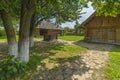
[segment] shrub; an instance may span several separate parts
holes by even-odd
[[[8,58],[1,61],[0,62],[0,80],[13,80],[21,75],[25,74],[26,72],[26,71],[30,70],[29,69],[26,63],[23,63],[21,62],[17,59],[12,59],[14,58],[10,56],[9,58],[8,56]]]

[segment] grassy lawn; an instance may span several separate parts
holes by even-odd
[[[7,37],[5,36],[0,36],[0,42],[7,42]],[[35,37],[34,40],[42,40],[42,37]],[[16,37],[18,41],[18,36],[16,36]]]
[[[79,41],[84,39],[84,36],[78,36],[72,35],[74,36],[71,35],[69,36],[61,36],[58,38],[62,40],[73,41]]]
[[[109,53],[110,59],[108,63],[108,67],[106,69],[106,76],[108,80],[120,80],[120,46],[118,47],[116,47]]]
[[[83,47],[75,45],[65,45],[60,43],[50,42],[37,42],[34,47],[30,48],[30,62],[29,60],[28,65],[30,69],[31,70],[27,72],[29,73],[25,75],[22,75],[22,78],[20,77],[21,78],[16,80],[29,80],[30,75],[37,71],[40,71],[44,69],[46,70],[47,69],[51,70],[52,68],[52,70],[58,68],[56,67],[60,67],[60,65],[63,65],[65,63],[70,62],[78,58],[81,54],[81,53],[86,51],[87,49]],[[1,45],[3,54],[5,56],[7,50],[5,49],[7,49],[5,45],[4,47],[2,46]],[[0,54],[1,56],[2,54],[2,53]]]
[[[59,39],[69,41],[79,41],[84,39],[84,36],[78,36],[72,35],[74,36],[71,35],[69,36],[60,36]],[[0,42],[7,42],[6,36],[0,36]],[[35,37],[34,40],[43,40],[43,38],[41,37]],[[18,36],[16,36],[17,38],[18,40]]]
[[[4,36],[0,36],[0,42],[7,42],[7,39],[6,38],[8,37]]]
[[[86,51],[86,48],[80,47],[82,46],[72,45],[66,45],[58,43],[54,43],[53,42],[49,43],[46,43],[42,44],[44,43],[37,44],[32,48],[30,50],[30,63],[32,63],[31,67],[37,68],[36,67],[39,65],[37,64],[43,63],[45,64],[47,68],[53,68],[55,67],[60,63],[56,60],[60,59],[60,62],[65,62],[66,59],[69,59],[80,55],[80,53]]]
[[[34,37],[34,40],[43,40],[43,38],[41,37]]]
[[[76,59],[76,58],[80,56],[81,53],[87,50],[86,48],[80,46],[74,45],[64,45],[64,44],[49,42],[51,43],[47,42],[49,43],[36,43],[34,47],[30,49],[30,60],[28,64],[31,70],[33,70],[28,74],[31,74],[39,70],[39,71],[45,69],[45,70],[47,69],[51,70],[49,69],[54,69],[58,67],[60,67],[60,65],[65,63],[68,62],[69,62]],[[25,80],[28,79],[29,76],[24,76],[26,77]]]

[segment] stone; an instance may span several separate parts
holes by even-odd
[[[64,79],[62,75],[58,75],[56,78],[56,80],[63,80]]]

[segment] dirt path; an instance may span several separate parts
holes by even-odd
[[[79,57],[78,57],[71,61],[68,61],[64,63],[60,63],[58,67],[54,69],[50,69],[42,68],[44,69],[37,72],[29,78],[31,79],[29,80],[105,80],[104,75],[104,69],[106,65],[106,63],[109,57],[108,56],[109,51],[114,47],[112,45],[102,44],[94,44],[81,42],[77,43],[65,41],[60,41],[62,40],[58,41],[68,45],[78,45],[88,48],[88,51],[84,53]]]

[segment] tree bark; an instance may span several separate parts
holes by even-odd
[[[21,61],[24,62],[28,62],[29,60],[29,39],[30,25],[30,21],[33,13],[35,9],[35,6],[36,0],[22,0],[21,5],[21,13],[20,24],[19,39],[18,47],[19,51],[19,56]]]
[[[8,52],[9,54],[14,56],[16,58],[18,55],[18,45],[17,44],[15,32],[13,27],[11,15],[4,10],[1,10],[1,15],[4,26],[6,32],[8,45]]]
[[[29,47],[33,47],[34,45],[34,35],[35,23],[36,19],[35,12],[34,13],[32,16],[30,25],[30,29],[29,40]]]

